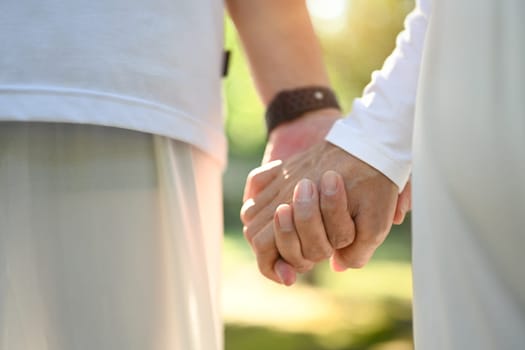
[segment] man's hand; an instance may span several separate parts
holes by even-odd
[[[305,221],[309,221],[308,216],[304,218],[294,215],[293,220],[302,248],[302,257],[314,263],[332,256],[332,249],[327,248],[327,244],[342,252],[335,255],[335,265],[342,269],[350,267],[361,267],[369,260],[375,250],[384,240],[391,227],[397,200],[397,187],[381,173],[372,167],[331,144],[323,142],[283,163],[278,161],[254,170],[248,178],[245,194],[245,201],[241,213],[241,217],[245,225],[244,234],[254,249],[261,273],[276,282],[283,283],[283,273],[279,273],[282,263],[276,264],[280,256],[277,246],[273,220],[275,211],[280,204],[290,204],[295,186],[301,178],[307,178],[317,185],[325,171],[333,170],[343,176],[346,193],[347,209],[348,217],[338,212],[344,223],[343,228],[351,227],[350,217],[355,225],[355,239],[353,232],[340,233],[338,229],[326,224],[322,227],[330,227],[327,242],[319,240],[322,234],[311,237],[312,243],[308,243],[308,229],[304,228]],[[310,188],[304,184],[300,184],[293,198],[296,202],[305,201],[302,205],[304,210],[314,216],[323,215],[309,209],[318,207],[319,199],[316,195],[317,191],[315,185]],[[321,191],[321,211],[338,210],[322,199],[324,191]],[[328,188],[328,194],[331,187],[328,183],[332,181],[329,173],[324,180],[328,185],[320,185]],[[278,217],[281,210],[290,210],[285,207],[277,212]],[[289,277],[285,269],[284,279]],[[317,216],[316,222],[322,220]]]
[[[307,179],[301,180],[295,188],[292,206],[283,203],[277,208],[274,220],[274,229],[277,248],[281,257],[301,273],[313,268],[314,262],[307,258],[316,250],[322,249],[321,255],[330,256],[330,252],[334,252],[332,263],[333,269],[337,271],[344,270],[337,261],[341,260],[340,255],[345,253],[344,249],[354,242],[355,234],[354,223],[347,210],[347,201],[344,180],[339,174],[333,171],[329,171],[322,175],[318,200],[316,200],[317,186],[311,181]],[[303,201],[296,193],[309,186],[313,192],[312,200]],[[276,266],[277,274],[280,275],[280,266]]]
[[[287,159],[296,154],[306,150],[315,144],[323,141],[326,135],[335,121],[340,118],[341,112],[336,109],[328,108],[310,112],[290,122],[281,124],[272,131],[269,136],[262,162],[264,164],[277,159],[283,160]],[[283,283],[290,285],[295,281],[297,272],[306,272],[307,270],[300,266],[295,268],[285,261],[280,258],[276,263],[275,269],[279,271]],[[264,183],[247,183],[245,189],[245,201],[248,192],[253,196],[263,189]]]

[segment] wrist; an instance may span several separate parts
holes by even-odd
[[[302,138],[307,135],[311,135],[315,136],[319,135],[324,138],[332,126],[341,116],[341,111],[334,108],[327,108],[313,111],[305,113],[298,118],[281,124],[274,128],[268,135],[268,139],[293,138],[301,137]]]
[[[285,159],[292,155],[305,150],[317,143],[324,140],[332,126],[341,116],[341,111],[335,108],[327,108],[305,113],[299,118],[293,120],[279,125],[270,132],[263,160],[263,163],[277,159]]]

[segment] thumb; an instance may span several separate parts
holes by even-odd
[[[281,258],[279,258],[274,265],[274,271],[278,276],[282,283],[287,286],[290,286],[294,284],[296,280],[296,273],[293,267],[286,262]]]
[[[393,224],[399,225],[403,222],[406,215],[411,209],[411,181],[409,181],[401,193],[399,194],[393,221]]]

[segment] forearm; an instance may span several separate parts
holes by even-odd
[[[227,0],[228,10],[237,28],[249,61],[255,82],[263,102],[266,106],[278,92],[287,89],[314,85],[329,86],[329,80],[323,64],[321,49],[310,20],[304,0]]]

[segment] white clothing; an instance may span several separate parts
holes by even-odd
[[[425,35],[431,8],[430,0],[418,0],[416,8],[407,17],[405,23],[405,30],[398,36],[395,50],[386,60],[381,70],[373,73],[371,82],[365,89],[362,97],[354,101],[352,111],[348,117],[337,122],[332,128],[326,138],[330,142],[345,150],[376,168],[392,180],[398,187],[401,192],[410,176],[412,160],[412,135],[417,85]]]
[[[218,350],[222,348],[222,324],[219,309],[221,235],[222,231],[221,170],[226,158],[226,144],[223,132],[220,89],[223,41],[223,2],[212,0],[173,1],[99,0],[3,0],[0,5],[0,234],[0,350],[74,350],[87,349]]]
[[[467,0],[439,0],[434,3],[430,19],[430,1],[421,0],[407,22],[407,28],[398,41],[396,50],[365,91],[364,97],[357,101],[349,118],[336,124],[327,139],[383,172],[402,189],[410,172],[410,155],[413,112],[421,52],[425,45],[417,99],[416,127],[414,133],[413,220],[414,321],[416,349],[433,350],[488,349],[509,350],[522,348],[525,343],[525,261],[522,250],[525,245],[525,130],[525,49],[523,16],[525,4],[522,0],[478,1],[475,6]],[[424,40],[426,23],[429,19],[427,38]]]
[[[424,52],[416,111],[416,122],[414,131],[413,216],[414,323],[416,349],[435,350],[449,349],[504,350],[524,349],[525,344],[525,258],[522,251],[525,246],[525,94],[525,55],[524,24],[525,4],[522,0],[478,1],[474,4],[466,0],[437,0],[434,4]]]
[[[131,131],[97,126],[51,123],[15,123],[1,122],[0,130],[0,350],[173,350],[217,350],[222,348],[222,334],[219,289],[222,227],[220,184],[222,169],[214,159],[189,145],[162,137]]]
[[[222,346],[222,322],[219,311],[219,277],[222,225],[221,206],[221,170],[226,158],[226,144],[222,126],[220,86],[223,40],[223,2],[212,0],[179,1],[95,0],[3,0],[0,4],[0,248],[0,350],[153,349],[221,350]]]
[[[223,44],[223,2],[214,0],[171,1],[155,0],[115,0],[97,1],[75,0],[1,0],[0,8],[0,121],[27,121],[93,124],[123,128],[166,136],[191,144],[207,152],[224,164],[226,155],[226,145],[221,114],[221,64]]]

